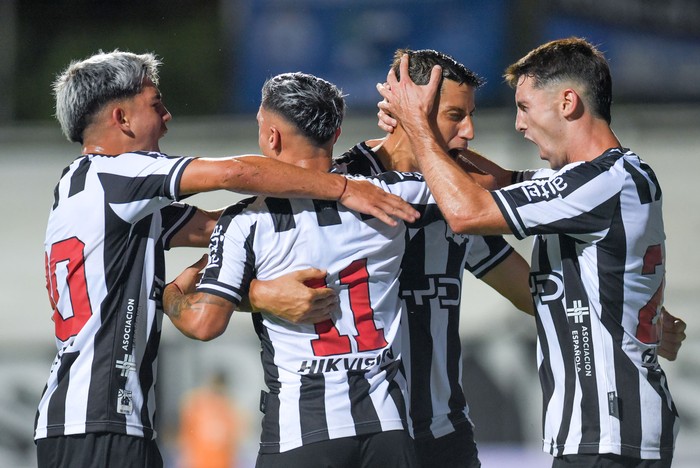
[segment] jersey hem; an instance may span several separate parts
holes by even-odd
[[[260,442],[259,447],[259,452],[266,454],[283,453],[304,446],[319,442],[357,436],[362,436],[397,430],[405,431],[405,425],[403,420],[394,420],[370,421],[360,424],[335,428],[332,429],[333,437],[328,436],[329,430],[317,431],[310,434],[305,434],[297,438],[283,442]],[[381,430],[374,430],[378,424],[381,424]]]
[[[587,444],[565,445],[554,445],[544,442],[543,445],[543,451],[557,457],[568,455],[614,454],[624,457],[639,459],[658,459],[672,457],[674,452],[674,448],[644,448],[615,444]]]

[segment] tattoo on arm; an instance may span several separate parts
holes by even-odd
[[[176,285],[170,284],[166,286],[163,297],[164,311],[172,320],[177,320],[181,318],[184,311],[189,310],[196,312],[200,311],[207,305],[212,305],[219,308],[225,308],[230,305],[230,302],[218,296],[210,294],[196,292],[189,294],[183,294]]]

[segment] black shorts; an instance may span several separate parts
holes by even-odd
[[[136,468],[163,468],[163,460],[155,441],[139,437],[113,433],[90,433],[83,434],[44,438],[36,440],[38,468],[121,468],[125,467]]]
[[[258,454],[256,468],[325,468],[329,467],[340,468],[417,468],[412,439],[407,432],[396,430],[366,435],[340,438],[309,444],[286,452],[273,454]]]
[[[554,468],[671,468],[672,458],[656,459],[638,459],[612,454],[579,454],[577,455],[567,455],[560,457],[555,457],[552,466]]]
[[[445,468],[480,468],[481,466],[476,445],[474,441],[474,436],[473,429],[470,423],[466,423],[458,425],[456,431],[438,438],[427,438],[415,439],[415,445],[416,453],[420,468],[426,468],[438,467]]]

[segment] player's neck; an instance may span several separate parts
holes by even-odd
[[[590,124],[567,139],[569,146],[568,145],[569,162],[587,161],[591,161],[595,159],[611,148],[622,147],[621,143],[610,127],[605,123],[599,119],[592,119]]]
[[[82,154],[88,154],[117,155],[130,152],[139,151],[160,151],[158,143],[146,145],[136,143],[133,139],[127,138],[115,138],[102,135],[100,138],[86,137],[83,144],[82,150]]]
[[[307,169],[314,169],[324,171],[330,170],[332,163],[332,148],[314,146],[312,145],[304,145],[285,153],[280,153],[279,160]]]
[[[377,155],[386,169],[405,172],[417,171],[418,167],[408,139],[403,129],[399,127],[394,132],[381,140],[369,140],[367,143]]]

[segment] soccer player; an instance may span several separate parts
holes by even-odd
[[[231,315],[246,294],[253,278],[266,280],[295,269],[312,265],[327,270],[326,284],[339,291],[341,307],[332,314],[332,320],[314,324],[294,324],[265,312],[252,316],[262,344],[262,360],[268,392],[261,398],[264,414],[258,467],[369,466],[405,467],[414,465],[412,440],[405,430],[405,382],[399,370],[402,354],[400,325],[402,301],[399,292],[399,274],[405,246],[405,227],[389,228],[329,202],[257,197],[227,208],[216,226],[210,245],[209,262],[194,293],[194,286],[201,263],[185,270],[164,292],[165,311],[176,326],[188,336],[206,341],[224,332]],[[307,167],[330,170],[333,144],[338,137],[344,104],[338,88],[313,76],[298,73],[278,75],[265,83],[258,117],[260,146],[263,154]],[[442,217],[418,174],[389,172],[372,179],[421,207],[421,224]]]
[[[660,186],[652,169],[633,152],[623,147],[610,127],[612,92],[611,78],[606,58],[591,43],[577,37],[546,42],[506,69],[506,80],[515,89],[516,129],[536,145],[554,172],[546,178],[537,178],[489,193],[455,165],[428,121],[441,80],[439,66],[434,69],[428,86],[415,86],[408,74],[408,56],[401,57],[401,81],[390,71],[380,108],[398,119],[408,133],[421,170],[446,216],[462,213],[454,229],[481,234],[511,233],[520,238],[536,235],[531,265],[531,274],[538,330],[538,363],[543,393],[544,450],[554,455],[553,467],[670,467],[679,418],[657,355],[664,280],[664,237]]]
[[[401,295],[406,304],[405,350],[404,361],[409,387],[411,429],[420,467],[471,468],[481,467],[462,384],[462,360],[459,327],[462,273],[466,269],[505,296],[518,308],[533,315],[534,310],[528,284],[529,264],[500,236],[461,235],[454,233],[443,219],[417,229],[409,229],[410,236],[402,264]],[[410,55],[410,77],[418,84],[427,84],[433,65],[442,66],[442,81],[436,104],[438,110],[429,117],[439,132],[440,141],[464,170],[474,173],[475,167],[467,163],[469,141],[474,137],[472,117],[475,108],[474,92],[483,82],[478,76],[448,55],[432,50],[397,50],[392,66],[397,72],[401,56],[405,53]],[[418,166],[404,129],[399,125],[384,139],[363,141],[334,161],[341,171],[351,174],[375,175],[389,170],[418,171]],[[483,184],[493,185],[497,183],[476,173]]]
[[[205,159],[167,156],[159,151],[159,142],[171,117],[157,88],[159,60],[153,55],[113,51],[72,63],[55,80],[56,116],[67,139],[82,145],[82,154],[65,169],[55,189],[45,240],[46,280],[53,313],[57,354],[38,408],[34,429],[39,467],[68,466],[162,466],[162,460],[155,442],[155,382],[162,315],[161,296],[165,278],[164,250],[176,246],[206,246],[219,214],[174,202],[189,194],[219,189],[338,200],[396,226],[394,215],[413,221],[416,213],[396,196],[387,194],[369,183],[319,171],[308,171],[264,157]],[[332,290],[320,288],[318,297],[334,299]]]

